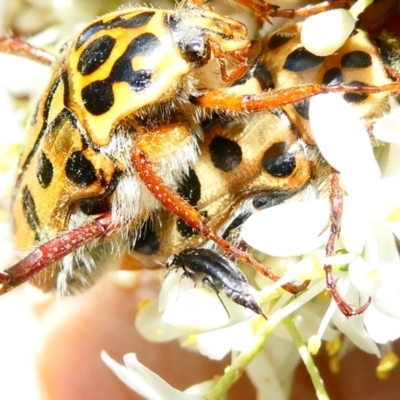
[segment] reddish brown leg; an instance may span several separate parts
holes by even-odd
[[[56,58],[51,54],[46,51],[14,38],[0,37],[0,52],[7,53],[17,56],[23,57],[47,66],[51,66],[54,62]]]
[[[260,0],[235,0],[236,3],[239,4],[250,11],[257,17],[268,22],[269,22],[268,16],[272,13],[275,13],[279,8],[279,6],[273,5],[268,3],[268,2]]]
[[[111,213],[105,213],[97,218],[91,223],[62,234],[56,238],[45,243],[39,246],[25,258],[13,266],[0,273],[0,296],[19,285],[26,282],[32,278],[37,274],[55,262],[59,261],[64,257],[82,246],[93,241],[95,239],[100,238],[105,236],[113,230],[111,226]]]
[[[220,68],[221,77],[224,82],[233,82],[239,79],[246,74],[250,67],[251,66],[247,64],[245,55],[246,55],[249,47],[242,51],[235,51],[235,58],[242,63],[228,75],[226,69],[225,59],[225,55],[218,44],[211,42],[209,44],[212,50],[212,52],[218,63]],[[250,47],[250,41],[249,44]]]
[[[285,18],[292,19],[296,17],[304,17],[314,15],[328,10],[340,8],[349,9],[357,0],[339,0],[334,2],[330,1],[325,1],[320,3],[309,5],[295,9],[277,9],[273,8],[268,11],[268,17],[281,17]]]
[[[258,17],[269,22],[269,17],[281,17],[291,19],[297,17],[314,15],[315,14],[332,9],[341,8],[349,9],[355,2],[355,0],[348,0],[326,1],[320,3],[294,9],[282,9],[275,5],[270,4],[265,0],[234,0],[239,4],[251,11]]]
[[[138,148],[135,148],[131,158],[136,170],[140,177],[147,187],[160,203],[167,209],[179,217],[191,227],[196,230],[202,235],[218,244],[223,250],[235,256],[275,282],[280,278],[272,272],[269,268],[258,262],[247,253],[235,247],[212,231],[200,213],[168,186],[163,181],[158,175],[149,161],[145,152]],[[300,285],[287,284],[282,286],[286,291],[295,294],[303,290],[309,285],[308,281]]]
[[[234,111],[238,112],[261,111],[284,106],[285,105],[298,102],[321,93],[338,93],[342,92],[351,93],[369,93],[392,92],[400,91],[400,80],[389,84],[378,86],[352,86],[344,84],[332,85],[327,86],[315,84],[308,84],[282,89],[276,89],[255,95],[247,95],[235,94],[228,91],[219,89],[209,91],[200,96],[191,98],[191,103],[216,110]]]
[[[343,191],[340,186],[339,181],[339,173],[333,169],[330,179],[331,190],[329,198],[330,208],[330,233],[328,241],[325,248],[326,257],[331,257],[334,253],[335,242],[340,232],[341,219],[343,208]],[[371,298],[368,299],[366,303],[356,310],[346,302],[339,293],[332,271],[332,265],[326,264],[324,266],[326,277],[326,281],[327,287],[330,291],[341,312],[348,317],[362,314],[370,304]]]
[[[208,91],[204,95],[197,97],[193,97],[191,100],[194,104],[213,109],[241,112],[252,111],[260,111],[283,106],[287,104],[298,102],[317,94],[328,91],[335,92],[339,92],[345,89],[340,85],[329,86],[328,90],[326,86],[314,84],[308,84],[285,89],[280,89],[272,90],[256,95],[244,95],[236,94],[217,89]]]

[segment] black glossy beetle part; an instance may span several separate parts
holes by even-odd
[[[182,40],[179,45],[181,51],[182,57],[194,67],[197,68],[207,64],[211,57],[211,50],[209,45],[203,36],[191,38],[188,42],[187,40]]]
[[[251,287],[243,274],[230,260],[210,249],[198,248],[189,248],[176,255],[171,256],[166,263],[166,267],[168,271],[183,269],[183,275],[189,278],[196,284],[200,283],[214,291],[218,295],[221,291],[234,302],[242,306],[251,310],[267,319],[257,302],[251,290]]]

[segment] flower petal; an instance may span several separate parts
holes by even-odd
[[[377,181],[381,176],[379,167],[377,163],[373,152],[368,133],[362,121],[360,120],[355,111],[345,100],[338,95],[333,93],[328,93],[315,96],[310,100],[310,124],[313,135],[319,149],[330,165],[342,174],[341,177],[348,193],[355,192],[363,194],[366,188],[370,188],[371,182]],[[357,162],[355,162],[354,154],[357,154]]]
[[[130,388],[143,397],[148,400],[162,400],[166,399],[189,400],[198,400],[202,399],[202,396],[190,395],[173,388],[169,384],[156,374],[142,364],[137,359],[136,354],[132,353],[126,354],[124,357],[124,362],[126,367],[116,362],[104,351],[101,352],[101,357],[105,364]]]
[[[197,334],[207,332],[224,327],[232,325],[247,319],[255,315],[254,312],[235,303],[225,296],[221,291],[218,298],[216,293],[203,287],[194,287],[193,282],[179,274],[170,273],[165,281],[175,282],[175,287],[172,289],[172,284],[167,282],[166,287],[169,287],[174,295],[168,297],[162,308],[165,308],[162,319],[164,323],[171,325],[181,332],[189,334]],[[166,289],[163,284],[162,292]]]
[[[169,324],[163,322],[161,313],[157,301],[151,301],[139,310],[135,319],[135,326],[139,333],[145,338],[150,341],[160,343],[176,339],[182,336],[182,333]]]
[[[374,124],[373,133],[376,138],[385,142],[391,143],[400,144],[400,115],[395,115],[387,114],[381,118]]]
[[[301,41],[304,47],[313,54],[320,56],[326,56],[332,54],[343,45],[355,27],[355,20],[347,10],[341,9],[334,9],[311,16],[304,21],[301,32]]]
[[[371,304],[365,312],[364,315],[364,324],[367,331],[372,340],[373,340],[377,343],[383,344],[398,339],[400,336],[400,318],[393,318],[380,311],[372,304]]]
[[[242,234],[245,241],[251,246],[260,251],[269,255],[280,257],[301,255],[311,251],[326,243],[328,232],[323,232],[329,220],[329,207],[327,201],[319,200],[313,200],[311,201],[286,203],[263,210],[251,216],[245,223],[243,227]]]
[[[345,196],[343,203],[343,212],[340,238],[347,251],[356,254],[361,254],[366,242],[368,233],[369,233],[370,229],[368,218],[367,210],[364,204],[360,202],[358,198],[353,196]]]
[[[253,343],[254,337],[252,326],[248,321],[244,321],[244,322],[225,328],[197,335],[197,348],[201,354],[215,360],[220,360],[224,357],[231,351],[241,351],[247,348],[247,343]]]
[[[379,357],[380,353],[379,349],[375,342],[371,338],[365,328],[362,315],[348,318],[337,308],[332,317],[332,320],[339,330],[345,335],[358,347],[364,351],[375,355]],[[340,294],[345,297],[346,301],[350,304],[360,304],[360,296],[358,291],[351,287],[350,282],[349,282],[343,279],[336,281],[340,289]]]

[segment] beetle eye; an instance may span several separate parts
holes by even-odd
[[[200,67],[204,65],[209,61],[211,53],[210,48],[208,44],[202,36],[198,36],[190,39],[189,41],[182,41],[180,45],[183,57],[187,61],[194,65],[194,67]]]

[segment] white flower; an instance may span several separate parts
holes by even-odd
[[[301,41],[304,47],[313,54],[320,56],[324,56],[331,55],[341,47],[354,29],[356,21],[348,11],[343,9],[335,9],[308,17],[303,24],[301,32]]]
[[[378,350],[374,343],[385,343],[400,337],[400,314],[398,307],[400,296],[400,262],[394,235],[399,233],[399,219],[394,212],[400,208],[400,177],[397,159],[395,169],[387,163],[384,167],[386,176],[382,178],[381,170],[375,158],[367,131],[352,109],[340,96],[333,94],[322,94],[311,99],[310,112],[311,128],[319,149],[330,164],[341,173],[342,182],[347,194],[344,200],[341,234],[335,250],[343,249],[349,254],[345,263],[337,255],[326,261],[318,248],[324,243],[322,234],[329,220],[329,207],[327,199],[284,204],[260,212],[252,216],[245,224],[243,236],[250,245],[265,253],[281,256],[303,255],[302,260],[287,273],[303,279],[322,279],[323,264],[333,264],[336,278],[342,296],[352,305],[363,304],[370,296],[372,305],[359,317],[345,318],[334,304],[330,314],[335,324],[357,345],[370,352],[377,354]]]
[[[163,400],[167,399],[186,400],[199,400],[203,398],[201,395],[209,385],[207,384],[197,387],[202,390],[197,394],[193,394],[193,389],[190,390],[192,394],[182,392],[172,387],[160,377],[140,363],[134,353],[129,353],[124,356],[124,360],[125,366],[119,364],[110,357],[106,352],[102,351],[101,354],[101,358],[110,369],[130,388],[148,400]]]
[[[177,339],[184,341],[191,336],[196,338],[192,344],[202,354],[212,359],[219,360],[232,351],[241,351],[245,349],[249,339],[253,334],[254,313],[233,302],[222,293],[219,294],[220,298],[212,291],[200,286],[194,287],[193,282],[189,279],[182,277],[182,273],[171,272],[166,278],[163,284],[158,300],[150,302],[139,311],[136,318],[136,326],[139,332],[150,341],[161,342]]]

